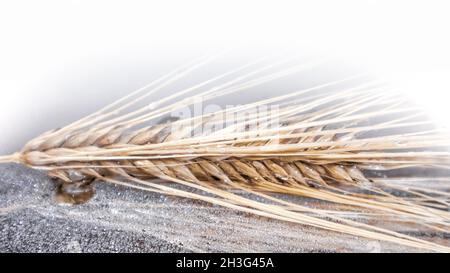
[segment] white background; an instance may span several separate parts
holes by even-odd
[[[250,50],[267,46],[280,52],[288,48],[299,51],[308,50],[329,56],[337,56],[350,63],[364,64],[377,76],[388,79],[397,87],[424,105],[435,119],[443,125],[449,124],[450,60],[450,12],[449,1],[341,1],[251,1],[247,0],[201,1],[112,1],[85,1],[43,0],[37,1],[1,0],[0,8],[0,152],[11,152],[21,146],[25,140],[49,128],[63,125],[68,120],[76,118],[103,104],[117,93],[130,91],[144,84],[144,78],[152,79],[153,72],[184,61],[217,47],[238,46]]]

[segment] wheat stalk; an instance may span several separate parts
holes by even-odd
[[[423,240],[381,227],[370,225],[359,219],[382,218],[399,226],[414,223],[424,230],[448,232],[450,223],[448,192],[433,189],[423,184],[415,188],[403,187],[370,176],[366,170],[376,169],[388,171],[397,169],[432,168],[449,169],[449,153],[437,148],[449,146],[448,135],[433,128],[417,109],[406,104],[400,95],[388,91],[387,87],[376,82],[363,83],[350,88],[342,88],[342,84],[354,81],[357,76],[202,115],[154,124],[154,121],[172,112],[200,101],[204,102],[226,95],[234,94],[310,67],[316,63],[293,67],[273,73],[268,72],[284,62],[264,66],[246,73],[246,69],[259,65],[261,61],[251,63],[156,101],[144,107],[135,107],[151,95],[210,61],[211,58],[204,58],[196,63],[182,67],[94,113],[62,128],[45,133],[27,143],[21,151],[12,155],[0,157],[0,163],[15,162],[47,172],[51,176],[79,189],[95,180],[108,182],[148,191],[201,200],[230,208],[271,218],[433,251],[450,252],[450,247]],[[274,193],[300,196],[324,201],[332,205],[332,209],[326,210],[288,202]],[[240,75],[215,87],[207,87],[217,81],[236,74]],[[258,201],[235,192],[231,188],[265,199]],[[258,112],[253,110],[276,105],[277,111]],[[182,189],[160,182],[156,178],[182,185]],[[235,122],[219,128],[214,127],[233,117]],[[340,88],[338,92],[327,91],[327,88]],[[210,131],[198,128],[217,128]],[[404,129],[409,129],[408,133],[399,133]],[[402,192],[402,197],[392,192]]]

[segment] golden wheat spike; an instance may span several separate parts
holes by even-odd
[[[407,168],[448,168],[450,156],[442,147],[448,147],[449,141],[448,135],[433,128],[417,109],[406,104],[402,97],[376,82],[363,83],[350,88],[339,87],[344,83],[350,82],[358,76],[319,85],[271,98],[216,111],[211,113],[158,123],[152,122],[177,110],[226,95],[234,94],[310,67],[316,63],[297,66],[272,73],[267,72],[284,62],[255,69],[259,61],[241,67],[136,109],[137,103],[141,103],[152,94],[208,62],[210,58],[203,58],[198,63],[180,68],[92,114],[60,129],[47,132],[28,142],[20,152],[0,157],[0,163],[14,162],[45,171],[52,177],[62,181],[64,190],[76,188],[78,193],[87,194],[82,189],[95,180],[113,183],[144,190],[200,200],[271,218],[404,245],[432,251],[449,252],[450,247],[408,236],[385,227],[369,225],[360,219],[381,218],[398,226],[415,224],[424,230],[448,232],[450,224],[448,192],[429,189],[426,184],[413,189],[373,177],[365,170],[372,169],[393,170]],[[279,194],[296,195],[323,201],[332,205],[332,209],[325,210],[285,201]],[[260,202],[229,190],[234,188],[265,200]],[[180,189],[158,183],[157,179],[175,182],[186,189]],[[212,82],[235,75],[233,79],[213,87],[206,87]],[[329,92],[328,87],[341,88],[338,92]],[[247,68],[253,68],[252,72],[241,74]],[[81,202],[75,195],[74,203]],[[398,132],[408,128],[408,133]],[[197,189],[197,194],[188,189]]]

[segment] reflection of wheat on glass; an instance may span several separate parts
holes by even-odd
[[[142,106],[153,94],[209,61],[206,57],[197,63],[182,67],[100,110],[65,127],[48,132],[32,140],[19,152],[12,155],[0,157],[0,162],[15,162],[44,171],[61,182],[59,199],[75,203],[85,202],[93,193],[90,184],[94,181],[103,181],[143,190],[205,201],[233,209],[274,219],[312,226],[362,237],[396,243],[425,250],[448,252],[450,247],[399,232],[400,227],[413,227],[424,232],[448,232],[450,218],[445,177],[424,177],[423,171],[431,169],[444,170],[449,167],[449,155],[444,149],[448,143],[448,136],[436,129],[417,108],[407,104],[399,94],[385,91],[385,87],[377,83],[357,83],[347,87],[356,77],[331,82],[282,95],[194,116],[160,120],[183,108],[188,108],[199,101],[204,103],[232,93],[236,98],[244,91],[301,70],[303,66],[296,66],[273,73],[269,71],[276,65],[254,68],[257,62],[244,66]],[[319,201],[300,204],[285,200],[288,194]]]

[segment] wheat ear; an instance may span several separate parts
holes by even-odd
[[[94,180],[107,182],[148,191],[195,199],[266,217],[399,244],[431,251],[450,252],[450,247],[397,232],[388,227],[369,225],[365,220],[382,218],[385,222],[407,227],[413,223],[422,230],[448,232],[450,223],[448,189],[435,189],[424,183],[411,187],[405,187],[373,176],[373,169],[386,172],[403,169],[432,168],[448,169],[450,156],[442,147],[449,147],[448,135],[436,129],[417,109],[406,104],[402,97],[378,82],[359,83],[348,89],[341,86],[361,79],[359,75],[278,96],[202,115],[159,123],[153,122],[175,111],[199,101],[206,102],[226,95],[235,94],[302,70],[314,67],[315,63],[297,66],[275,72],[269,72],[284,62],[253,68],[261,62],[254,62],[153,102],[145,107],[135,107],[153,94],[208,62],[211,58],[204,58],[194,65],[184,66],[92,114],[60,129],[47,132],[27,143],[21,151],[12,155],[0,157],[0,163],[15,162],[43,171],[67,184],[83,185]],[[284,199],[282,195],[293,195],[323,201],[331,206],[326,209],[297,204]],[[258,112],[262,106],[277,106],[276,111]],[[236,116],[233,123],[220,128],[223,121]],[[216,81],[226,79],[234,75],[239,75],[223,83],[210,87]],[[179,187],[164,183],[157,179],[177,183]],[[198,130],[205,128],[217,128],[214,130]]]

